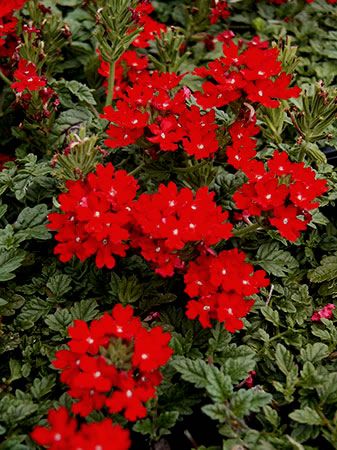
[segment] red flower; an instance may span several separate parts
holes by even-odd
[[[273,218],[270,218],[270,223],[276,227],[281,235],[282,236],[291,241],[296,241],[300,236],[300,232],[305,230],[307,227],[307,223],[304,221],[297,218],[298,213],[296,208],[290,206],[286,207],[280,207],[276,210]]]
[[[102,329],[106,335],[112,335],[118,338],[130,340],[136,336],[142,327],[140,319],[138,317],[134,317],[133,312],[133,308],[129,305],[124,307],[120,304],[117,304],[113,309],[111,315],[106,313],[98,322],[99,326],[98,328]]]
[[[31,435],[32,439],[40,445],[47,446],[52,450],[67,450],[71,448],[72,440],[75,434],[77,425],[76,420],[72,419],[64,407],[57,408],[59,409],[49,411],[48,416],[48,422],[50,426],[49,428],[40,426],[35,427]]]
[[[14,11],[17,10],[21,9],[23,7],[27,0],[7,0],[6,2],[2,2],[1,4],[0,13],[0,18],[8,15]]]
[[[38,444],[53,450],[111,450],[113,445],[113,450],[128,450],[131,444],[129,432],[125,430],[119,425],[114,424],[109,418],[97,423],[82,424],[78,431],[76,420],[71,418],[66,409],[62,407],[55,410],[50,410],[48,414],[48,420],[50,427],[36,426],[31,434],[32,439]]]
[[[121,426],[112,422],[111,419],[106,419],[98,423],[83,424],[77,435],[73,445],[70,450],[80,449],[85,450],[112,450],[128,450],[131,445],[130,436],[128,430],[124,430]]]
[[[138,367],[142,372],[152,371],[166,364],[173,352],[173,350],[168,347],[171,337],[170,333],[164,333],[161,327],[158,326],[148,331],[141,329],[136,336],[133,358],[133,364]]]
[[[34,91],[39,90],[46,85],[46,81],[37,74],[36,70],[36,66],[31,62],[20,58],[18,69],[14,72],[14,76],[18,81],[12,83],[11,87],[19,93],[23,92],[26,88],[30,91]]]
[[[94,327],[95,321],[91,324],[90,329],[84,321],[80,320],[75,320],[73,326],[68,328],[69,334],[72,339],[69,345],[70,349],[74,352],[79,354],[83,354],[87,352],[91,354],[97,353],[99,347],[107,343],[108,339],[105,334],[105,329],[103,329],[99,326]],[[98,326],[100,322],[96,322]]]
[[[333,310],[337,307],[333,304],[330,303],[326,305],[321,309],[319,310],[314,312],[311,318],[312,321],[321,321],[322,318],[329,319],[331,319],[333,316]]]
[[[215,24],[220,20],[218,19],[222,19],[224,20],[230,16],[230,13],[228,9],[228,5],[226,1],[222,0],[213,0],[213,8],[211,9],[210,20],[211,24]]]
[[[158,120],[158,123],[155,123],[149,126],[149,130],[155,135],[147,138],[150,142],[159,144],[161,150],[166,151],[175,151],[178,147],[177,143],[183,138],[184,132],[174,116],[163,118]]]
[[[124,416],[131,421],[135,421],[146,416],[146,408],[143,404],[154,396],[153,389],[146,388],[142,386],[138,386],[137,382],[128,374],[126,373],[121,375],[118,385],[119,389],[113,392],[110,398],[106,399],[106,405],[111,413],[117,413],[124,410]]]

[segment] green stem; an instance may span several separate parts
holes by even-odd
[[[142,163],[136,168],[132,171],[127,174],[131,175],[134,175],[140,171],[145,165],[144,161],[143,163]]]
[[[238,230],[234,230],[233,233],[235,237],[241,237],[246,236],[246,235],[263,228],[257,223],[249,225],[248,226],[242,229]]]
[[[12,83],[9,78],[6,77],[0,69],[0,77],[6,84],[10,86]]]
[[[110,106],[112,102],[114,91],[115,71],[115,62],[111,62],[110,65],[109,77],[108,82],[108,91],[107,95],[106,102],[105,106]]]

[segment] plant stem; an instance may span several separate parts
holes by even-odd
[[[233,233],[235,237],[242,237],[250,233],[258,230],[263,228],[257,223],[249,225],[248,226],[242,229],[238,230],[234,230]]]
[[[107,95],[106,102],[105,106],[110,106],[112,102],[114,91],[115,71],[115,62],[111,62],[110,65],[109,77],[108,82],[108,91]]]
[[[140,171],[145,165],[145,163],[141,163],[138,167],[133,170],[134,171],[129,172],[129,175],[134,175]]]
[[[6,77],[0,69],[0,77],[6,84],[10,86],[12,83],[8,77],[7,79],[7,75]]]

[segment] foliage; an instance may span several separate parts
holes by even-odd
[[[337,224],[336,220],[337,176],[333,161],[326,156],[326,146],[336,147],[336,112],[337,6],[318,0],[310,4],[297,0],[277,6],[266,1],[228,1],[230,16],[210,25],[210,0],[156,0],[151,18],[166,25],[144,48],[132,47],[132,41],[147,30],[145,18],[135,14],[136,1],[29,0],[16,14],[21,42],[17,56],[34,62],[37,76],[46,78],[48,87],[53,90],[47,102],[33,90],[28,102],[11,88],[16,68],[15,56],[1,57],[0,114],[1,152],[9,157],[0,174],[0,450],[26,450],[38,448],[29,435],[36,424],[45,425],[48,411],[61,405],[70,409],[73,402],[52,363],[56,351],[66,347],[69,326],[76,320],[90,322],[111,311],[115,304],[131,305],[148,329],[159,325],[170,334],[174,355],[163,370],[163,380],[157,389],[157,397],[147,402],[147,416],[129,425],[121,414],[113,414],[114,421],[130,429],[134,449],[265,450],[316,450],[337,448],[337,327],[337,310],[315,322],[312,315],[337,297]],[[171,182],[195,192],[205,186],[215,193],[214,201],[228,212],[234,226],[232,238],[217,242],[212,251],[220,252],[233,247],[245,252],[252,267],[266,272],[271,283],[252,296],[255,302],[240,331],[232,334],[217,322],[212,328],[203,328],[199,322],[186,317],[185,265],[197,250],[190,241],[179,255],[181,264],[173,277],[164,277],[154,270],[156,265],[130,244],[125,257],[118,256],[115,267],[98,269],[93,258],[62,263],[53,252],[56,240],[46,226],[49,214],[60,209],[59,194],[67,191],[66,180],[81,181],[103,161],[136,177],[140,194],[157,192],[159,184]],[[238,39],[250,40],[257,34],[278,48],[285,71],[296,74],[296,83],[303,89],[300,98],[282,100],[278,108],[250,107],[239,102],[215,110],[220,150],[210,158],[198,160],[184,152],[163,152],[145,138],[112,151],[106,144],[108,123],[102,116],[106,104],[111,106],[116,80],[127,73],[127,63],[117,61],[129,49],[148,59],[151,68],[166,73],[189,73],[179,86],[190,92],[200,90],[202,79],[190,72],[222,55],[222,43],[213,37],[231,29]],[[246,181],[244,173],[227,163],[226,149],[232,141],[228,129],[242,112],[256,116],[261,133],[256,137],[259,161],[269,161],[275,149],[285,151],[292,160],[312,166],[318,179],[326,179],[329,187],[300,238],[291,242],[259,218],[240,217],[233,196]],[[112,414],[94,411],[87,420],[94,423]],[[194,96],[187,98],[189,108],[197,104]],[[40,32],[26,30],[34,25]]]

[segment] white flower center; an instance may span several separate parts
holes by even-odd
[[[54,440],[58,442],[61,441],[62,437],[63,436],[59,433],[55,433],[54,438]]]

